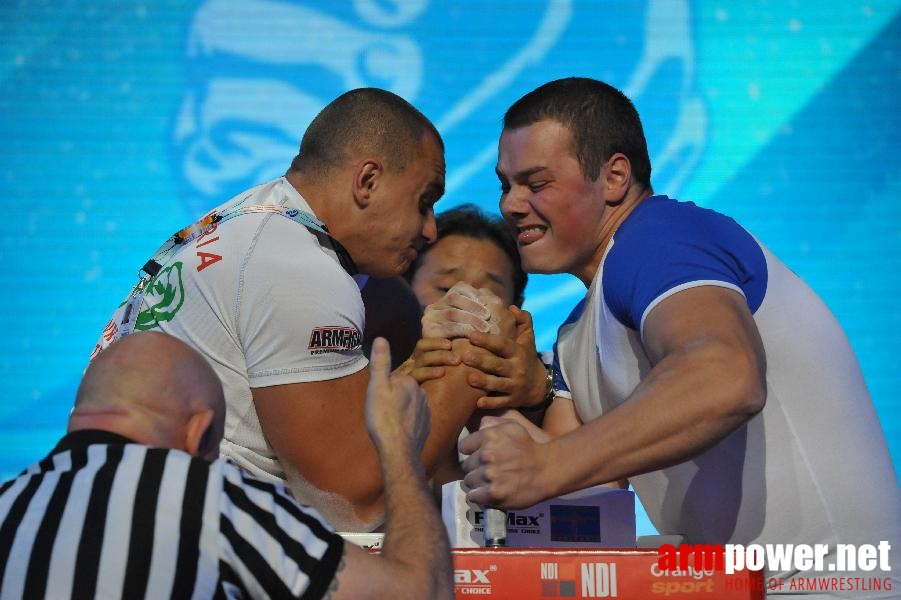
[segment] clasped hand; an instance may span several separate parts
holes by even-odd
[[[468,376],[468,384],[484,391],[485,395],[478,400],[478,408],[485,410],[536,405],[543,400],[546,392],[546,370],[537,355],[531,315],[515,306],[506,307],[500,299],[487,289],[477,289],[463,282],[458,282],[440,300],[426,308],[422,320],[423,337],[417,345],[413,355],[401,368],[420,382],[441,377],[446,366],[464,364],[474,369]],[[452,348],[452,338],[468,338],[470,346],[458,355]]]

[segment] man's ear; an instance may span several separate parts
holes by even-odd
[[[370,204],[373,195],[376,191],[381,183],[381,179],[384,172],[384,166],[380,160],[373,158],[368,158],[360,161],[355,171],[354,184],[354,197],[356,202],[359,206],[364,208]]]
[[[214,411],[210,409],[204,409],[195,412],[191,415],[185,428],[185,433],[184,450],[195,457],[204,458],[208,452],[211,446],[216,444],[219,441],[209,439],[214,435],[213,430]]]
[[[609,205],[613,205],[618,204],[624,200],[632,183],[631,164],[627,156],[622,153],[614,153],[603,166],[601,172],[600,176],[603,180],[604,192],[604,200]]]

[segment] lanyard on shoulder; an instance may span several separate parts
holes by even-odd
[[[301,210],[280,205],[249,205],[229,208],[220,213],[215,211],[205,216],[195,223],[178,231],[168,238],[138,272],[139,280],[117,313],[122,315],[112,342],[131,334],[134,330],[141,304],[144,298],[147,286],[173,256],[190,243],[229,219],[246,214],[257,213],[272,213],[284,216],[303,226],[315,236],[321,245],[327,245],[333,249],[343,269],[351,276],[357,275],[356,267],[348,252],[328,231],[327,227],[312,215]]]

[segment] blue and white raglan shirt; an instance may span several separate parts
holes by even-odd
[[[612,238],[587,294],[560,329],[555,351],[559,395],[572,398],[581,421],[587,422],[624,403],[652,367],[642,345],[642,328],[649,313],[662,301],[684,289],[710,284],[735,290],[745,297],[764,343],[767,360],[767,404],[762,412],[714,447],[684,463],[629,479],[652,521],[661,533],[682,534],[692,543],[786,543],[829,544],[832,552],[836,543],[874,544],[888,539],[894,550],[894,578],[901,572],[901,495],[882,431],[859,366],[843,330],[820,298],[776,257],[733,220],[716,212],[656,195],[640,203]],[[676,414],[681,409],[676,403],[667,409]]]

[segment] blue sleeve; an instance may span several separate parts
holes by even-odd
[[[557,346],[556,342],[554,345],[553,358],[551,365],[551,371],[553,379],[554,390],[557,392],[563,392],[570,395],[570,391],[562,374]]]
[[[758,309],[766,292],[767,278],[766,259],[760,246],[752,236],[732,219],[710,210],[700,208],[691,203],[682,203],[664,198],[646,200],[647,207],[640,205],[615,235],[613,245],[604,263],[602,284],[605,302],[617,319],[628,327],[638,330],[649,306],[662,296],[678,287],[689,287],[700,282],[716,282],[737,289],[743,293],[752,313]]]

